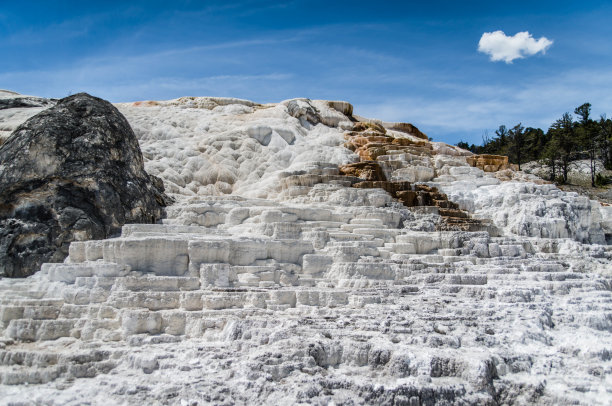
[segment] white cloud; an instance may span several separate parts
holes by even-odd
[[[490,55],[491,61],[498,61],[502,60],[511,64],[513,60],[523,58],[540,53],[544,53],[554,42],[544,37],[535,40],[528,31],[519,32],[513,36],[507,36],[503,31],[499,30],[494,32],[485,32],[480,39],[477,51]]]

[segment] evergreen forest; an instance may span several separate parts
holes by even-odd
[[[588,160],[590,164],[591,186],[602,186],[610,181],[600,173],[602,169],[612,170],[612,120],[603,115],[597,119],[591,118],[591,103],[585,103],[574,110],[574,115],[566,112],[550,126],[546,132],[539,128],[523,127],[521,123],[509,128],[502,124],[495,132],[495,136],[491,137],[485,133],[482,144],[478,146],[461,141],[455,145],[477,154],[484,154],[505,155],[509,157],[510,162],[517,164],[520,168],[521,164],[532,161],[538,161],[549,170],[550,180],[560,183],[568,183],[568,174],[572,167],[572,163],[578,160]]]

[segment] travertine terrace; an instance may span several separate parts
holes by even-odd
[[[45,265],[31,278],[0,281],[0,404],[389,404],[396,405],[509,404],[609,404],[612,400],[612,288],[612,209],[517,171],[497,157],[476,157],[456,147],[431,141],[412,125],[369,120],[354,115],[350,103],[295,99],[267,105],[229,98],[183,98],[169,101],[117,104],[138,137],[148,173],[160,177],[174,201],[160,224],[125,224],[120,236],[104,240],[73,242],[66,262]],[[0,117],[9,131],[21,113],[5,109]]]

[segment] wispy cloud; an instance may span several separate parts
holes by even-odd
[[[97,26],[108,23],[112,18],[117,18],[117,15],[110,12],[92,14],[75,18],[70,18],[46,25],[38,26],[28,26],[10,31],[7,30],[7,34],[3,39],[3,46],[11,45],[25,47],[49,43],[51,38],[56,43],[82,37],[88,33]],[[0,16],[0,21],[9,18]]]
[[[293,75],[289,73],[268,73],[270,74],[252,75],[222,75],[193,78],[167,77],[157,78],[153,81],[139,85],[144,90],[149,89],[154,87],[163,90],[167,90],[177,94],[194,96],[209,95],[219,95],[230,96],[236,94],[243,95],[246,88],[253,88],[255,83],[261,84],[255,88],[260,89],[271,86],[279,86],[279,84],[291,80]],[[125,85],[115,89],[119,92],[125,90]]]
[[[257,99],[266,98],[280,89],[279,82],[289,82],[293,74],[281,67],[247,65],[243,62],[259,52],[265,52],[278,46],[287,47],[296,38],[291,36],[270,36],[255,38],[170,48],[155,51],[131,54],[101,53],[76,60],[65,66],[50,66],[38,69],[5,71],[0,73],[0,82],[3,86],[20,92],[49,97],[63,97],[76,91],[87,91],[116,102],[154,98],[171,98],[186,95],[232,96]]]
[[[511,64],[513,60],[523,58],[540,53],[544,53],[554,42],[544,37],[535,40],[530,33],[526,31],[517,33],[513,36],[507,36],[502,30],[491,32],[484,32],[478,44],[478,51],[489,55],[492,61],[503,61]]]
[[[133,77],[133,72],[129,72],[129,79],[123,80],[119,77],[114,64],[90,69],[79,67],[58,71],[35,71],[0,74],[0,83],[23,82],[30,80],[31,88],[21,89],[12,89],[23,93],[39,95],[50,97],[64,97],[72,93],[85,91],[114,102],[123,102],[150,99],[167,99],[183,96],[227,96],[251,99],[255,101],[266,102],[271,100],[261,100],[265,96],[271,95],[270,89],[275,89],[282,93],[282,88],[293,79],[293,73],[273,72],[262,74],[246,75],[242,74],[226,75],[201,75],[197,77],[173,76],[146,77],[139,80]],[[46,83],[48,93],[42,94],[35,90]],[[58,83],[54,87],[48,83]],[[70,88],[65,85],[71,83]]]
[[[131,53],[127,50],[108,49],[61,66],[48,66],[38,69],[5,71],[0,73],[0,85],[21,92],[50,97],[64,97],[68,92],[87,91],[116,102],[154,98],[171,98],[185,95],[236,96],[262,102],[276,101],[292,97],[324,97],[320,92],[328,87],[324,77],[332,75],[337,71],[347,74],[343,64],[356,59],[370,61],[367,66],[399,64],[402,59],[377,52],[352,46],[344,47],[334,45],[304,50],[304,43],[311,41],[313,37],[327,36],[330,28],[346,31],[347,25],[328,25],[298,30],[287,30],[266,33],[256,37],[208,43],[192,44],[163,48],[150,52],[137,52]],[[306,66],[312,71],[306,75],[300,69]],[[337,93],[334,97],[342,97],[343,91]],[[357,30],[356,24],[347,27]],[[305,94],[304,87],[308,87],[309,93]]]

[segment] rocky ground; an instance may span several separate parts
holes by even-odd
[[[349,103],[298,99],[266,105],[236,99],[186,98],[163,102],[144,102],[118,105],[139,139],[147,172],[160,177],[175,201],[160,224],[126,224],[117,238],[72,242],[66,262],[46,265],[30,279],[0,280],[0,402],[7,404],[368,404],[609,404],[612,399],[612,292],[611,207],[543,182],[538,177],[513,170],[502,157],[476,156],[447,144],[429,142],[421,132],[409,124],[379,122],[355,116]]]
[[[612,186],[608,185],[600,187],[594,187],[581,185],[565,184],[557,185],[561,190],[571,192],[575,192],[581,195],[586,196],[590,199],[599,201],[599,202],[610,205],[612,204]]]
[[[556,185],[562,190],[570,192],[575,192],[594,200],[607,204],[612,204],[612,185],[604,185],[597,187],[591,187],[590,161],[586,160],[574,161],[570,166],[570,170],[568,176],[568,182],[565,184],[560,183]],[[525,165],[526,171],[547,179],[551,178],[549,172],[539,162],[531,162]],[[606,170],[601,161],[597,160],[595,165],[597,172],[603,176],[608,178],[612,178],[612,170]]]

